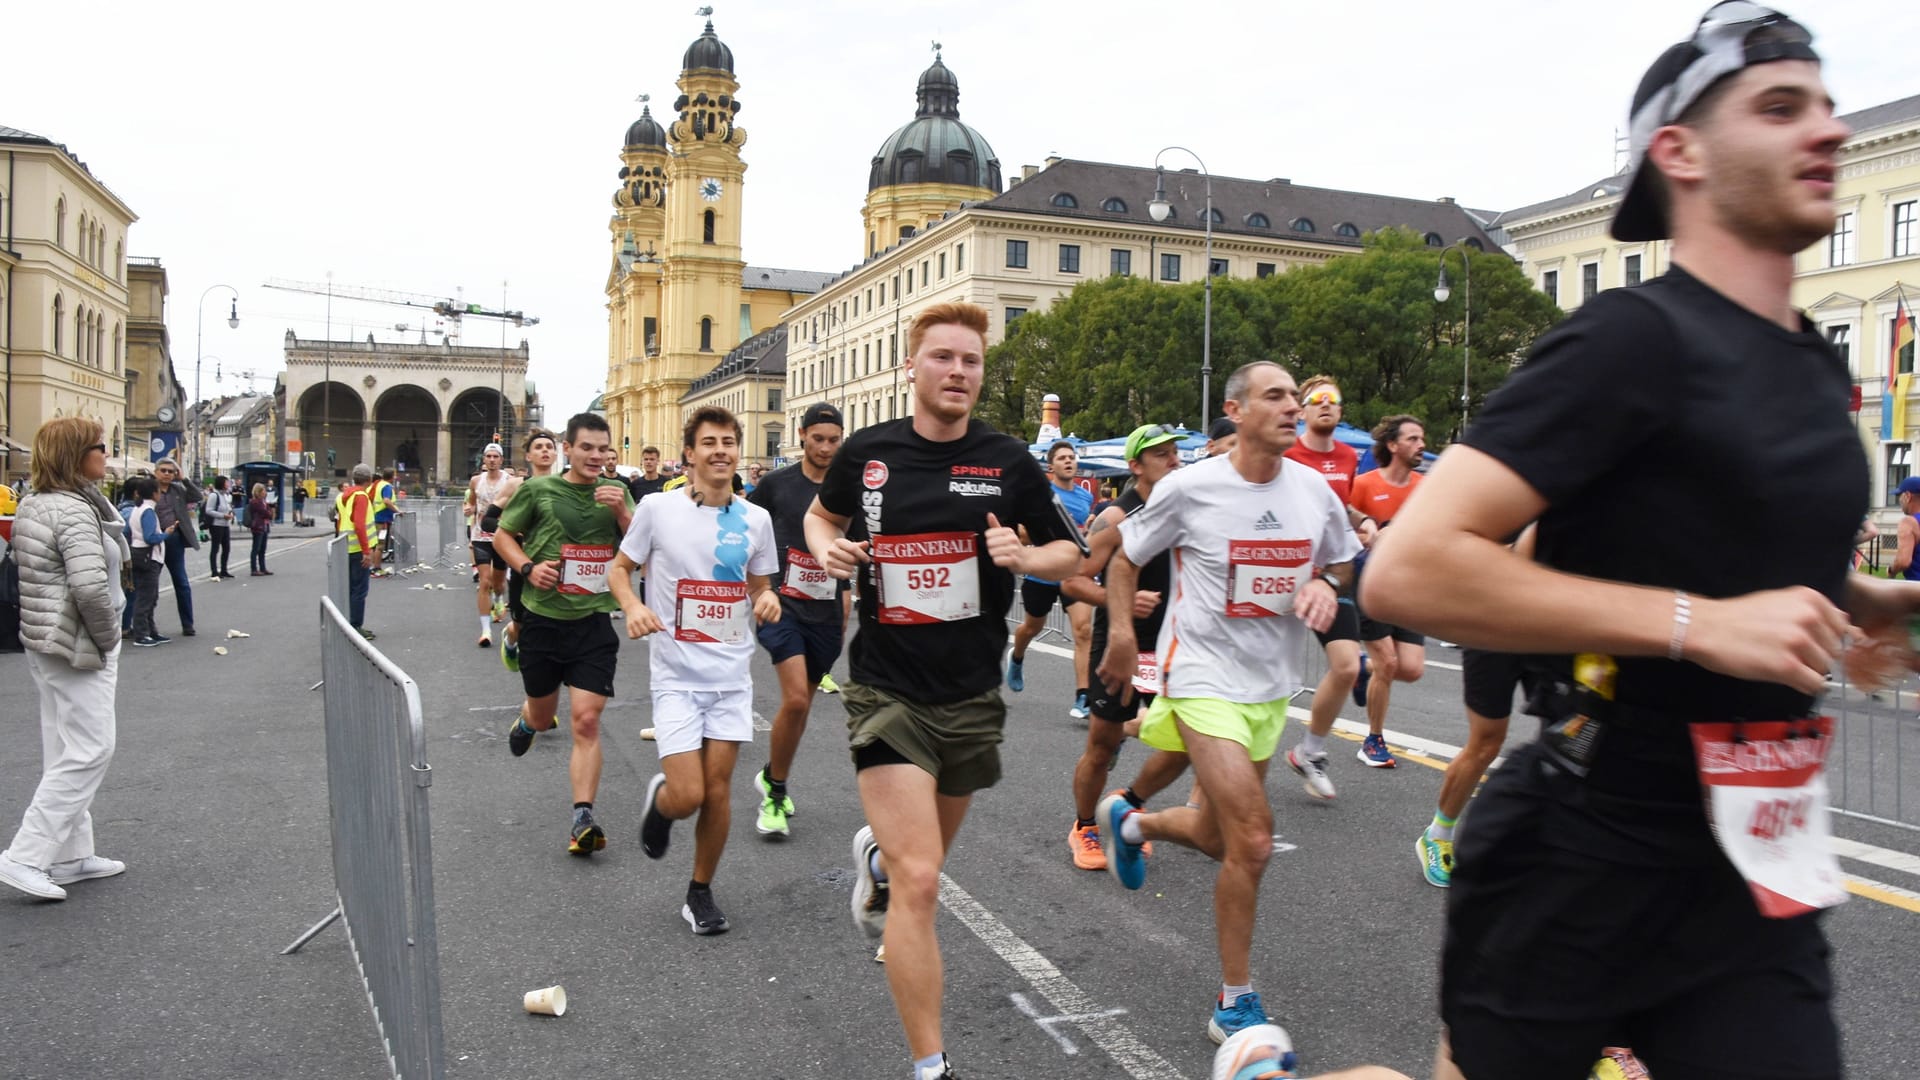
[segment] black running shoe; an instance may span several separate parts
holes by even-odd
[[[728,921],[715,902],[711,890],[690,887],[681,914],[696,935],[714,935],[724,933],[730,928]]]
[[[606,838],[603,831],[594,820],[589,810],[576,814],[571,832],[568,850],[570,854],[581,857],[589,857],[596,851],[606,847]]]
[[[523,714],[519,714],[509,730],[508,739],[510,753],[516,757],[523,756],[531,746],[537,733],[525,724]]]
[[[661,859],[669,848],[672,821],[657,809],[656,804],[660,790],[664,787],[666,780],[664,773],[655,774],[649,785],[644,805],[641,838],[641,846],[645,855],[652,859]]]

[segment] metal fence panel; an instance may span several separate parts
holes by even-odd
[[[414,565],[418,558],[418,514],[406,511],[397,511],[388,530],[393,544],[395,564],[400,567],[409,567]]]
[[[1910,738],[1906,731],[1920,727],[1915,711],[1920,702],[1910,679],[1887,691],[1866,695],[1850,687],[1843,676],[1825,703],[1825,711],[1835,718],[1835,745],[1830,748],[1827,763],[1832,810],[1838,814],[1920,832],[1920,793],[1909,793],[1909,787],[1920,783],[1920,731]]]
[[[437,537],[440,548],[435,561],[437,565],[448,568],[456,568],[468,562],[467,551],[469,535],[461,502],[447,502],[439,506],[437,513]]]

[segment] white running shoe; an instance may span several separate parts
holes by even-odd
[[[1216,1054],[1211,1072],[1211,1080],[1235,1080],[1240,1077],[1264,1080],[1294,1076],[1297,1058],[1287,1033],[1280,1026],[1268,1023],[1253,1025],[1235,1032],[1223,1042]]]
[[[863,825],[854,836],[851,849],[855,863],[855,876],[851,902],[851,910],[855,923],[871,938],[880,938],[884,932],[889,896],[887,883],[877,880],[872,871],[872,854],[878,850],[870,825]]]
[[[83,858],[54,864],[50,869],[49,876],[54,885],[66,886],[80,881],[111,877],[126,872],[126,863],[94,854]]]
[[[48,873],[38,867],[15,861],[8,853],[0,852],[0,882],[30,896],[47,900],[65,900],[67,895],[64,889],[52,881]]]
[[[1301,753],[1297,746],[1288,750],[1285,756],[1288,766],[1302,778],[1304,790],[1313,798],[1330,801],[1336,799],[1336,791],[1327,772],[1327,755],[1311,758]]]

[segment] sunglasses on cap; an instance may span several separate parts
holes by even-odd
[[[1144,429],[1136,434],[1141,442],[1172,436],[1177,438],[1179,434],[1178,430],[1168,425],[1158,424]]]
[[[1343,400],[1341,394],[1330,386],[1319,386],[1301,396],[1301,405],[1341,405]]]

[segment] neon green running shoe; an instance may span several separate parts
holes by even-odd
[[[1440,888],[1449,888],[1453,862],[1453,843],[1449,840],[1433,840],[1428,829],[1417,838],[1415,847],[1416,855],[1421,862],[1424,879],[1430,884]]]
[[[830,673],[823,673],[818,685],[818,689],[823,693],[831,695],[840,693],[840,687],[832,677]]]

